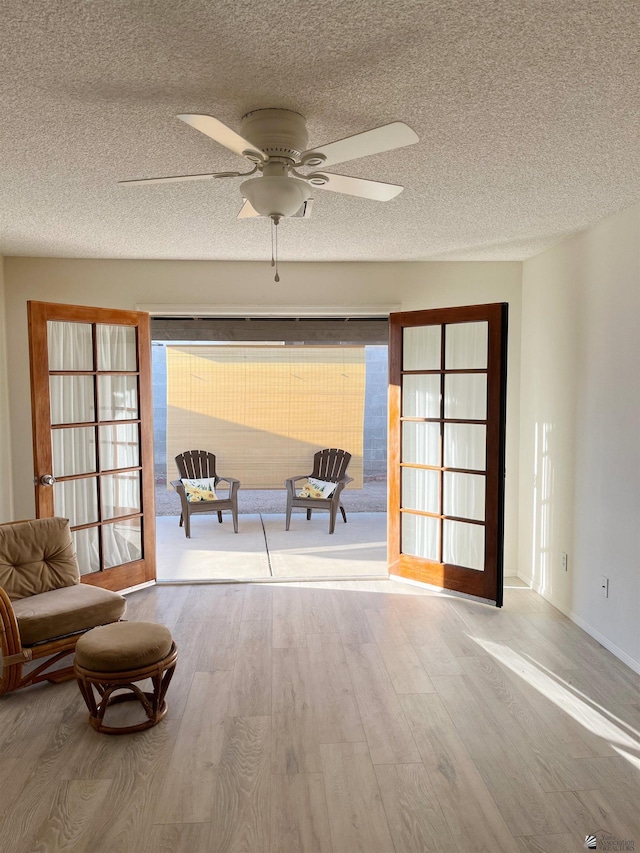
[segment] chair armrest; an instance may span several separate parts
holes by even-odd
[[[336,482],[336,488],[329,498],[328,500],[332,501],[334,503],[339,503],[341,493],[344,489],[348,482],[352,481],[353,478],[348,477],[344,477]]]
[[[10,598],[4,589],[0,587],[0,648],[5,666],[9,664],[6,659],[21,653],[22,646],[19,628]]]
[[[241,483],[238,479],[230,477],[222,477],[218,476],[216,479],[216,487],[218,482],[225,482],[229,484],[229,491],[230,497],[236,494],[241,484]]]
[[[183,484],[181,480],[177,480],[171,481],[171,484],[179,496],[181,501],[181,507],[182,517],[186,518],[189,511],[190,506],[186,495],[186,491]]]
[[[295,495],[295,483],[300,480],[308,479],[310,475],[306,474],[288,478],[285,481],[285,487],[291,496],[294,497]]]

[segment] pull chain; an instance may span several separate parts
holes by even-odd
[[[271,266],[275,268],[275,273],[274,280],[277,284],[280,280],[278,270],[278,227],[280,220],[280,216],[271,216],[271,233],[272,251]],[[274,244],[275,246],[275,253],[274,250]],[[274,238],[274,233],[275,235],[275,241]]]
[[[274,221],[271,217],[271,266],[273,267],[275,266],[274,253]]]

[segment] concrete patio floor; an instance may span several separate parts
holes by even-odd
[[[239,514],[239,534],[234,534],[230,513],[223,513],[223,524],[219,523],[215,514],[193,516],[191,520],[191,538],[187,539],[182,528],[178,526],[178,516],[161,516],[156,518],[157,532],[157,582],[280,580],[309,580],[387,577],[386,513],[360,512],[348,514],[347,525],[338,517],[334,535],[328,533],[328,512],[316,512],[308,522],[304,512],[293,512],[289,531],[285,531],[285,514]]]

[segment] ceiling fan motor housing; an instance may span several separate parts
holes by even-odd
[[[242,135],[256,147],[272,157],[282,157],[297,161],[300,157],[301,153],[307,149],[308,137],[305,118],[298,113],[287,109],[266,108],[252,111],[243,116],[241,124]]]

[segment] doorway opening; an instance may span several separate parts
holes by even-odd
[[[159,580],[217,580],[386,576],[388,318],[170,318],[151,319],[153,378],[156,509],[158,530]],[[240,534],[234,537],[229,513],[220,526],[214,514],[197,515],[188,540],[178,526],[180,501],[170,482],[178,476],[173,456],[192,448],[216,453],[218,475],[241,479],[238,501]],[[295,509],[289,533],[283,530],[286,505],[285,478],[311,472],[314,452],[324,447],[341,447],[353,454],[349,473],[355,481],[341,494],[349,524],[337,523],[335,534],[329,537],[327,512],[314,512],[310,521]],[[170,565],[162,570],[162,552],[171,552]]]

